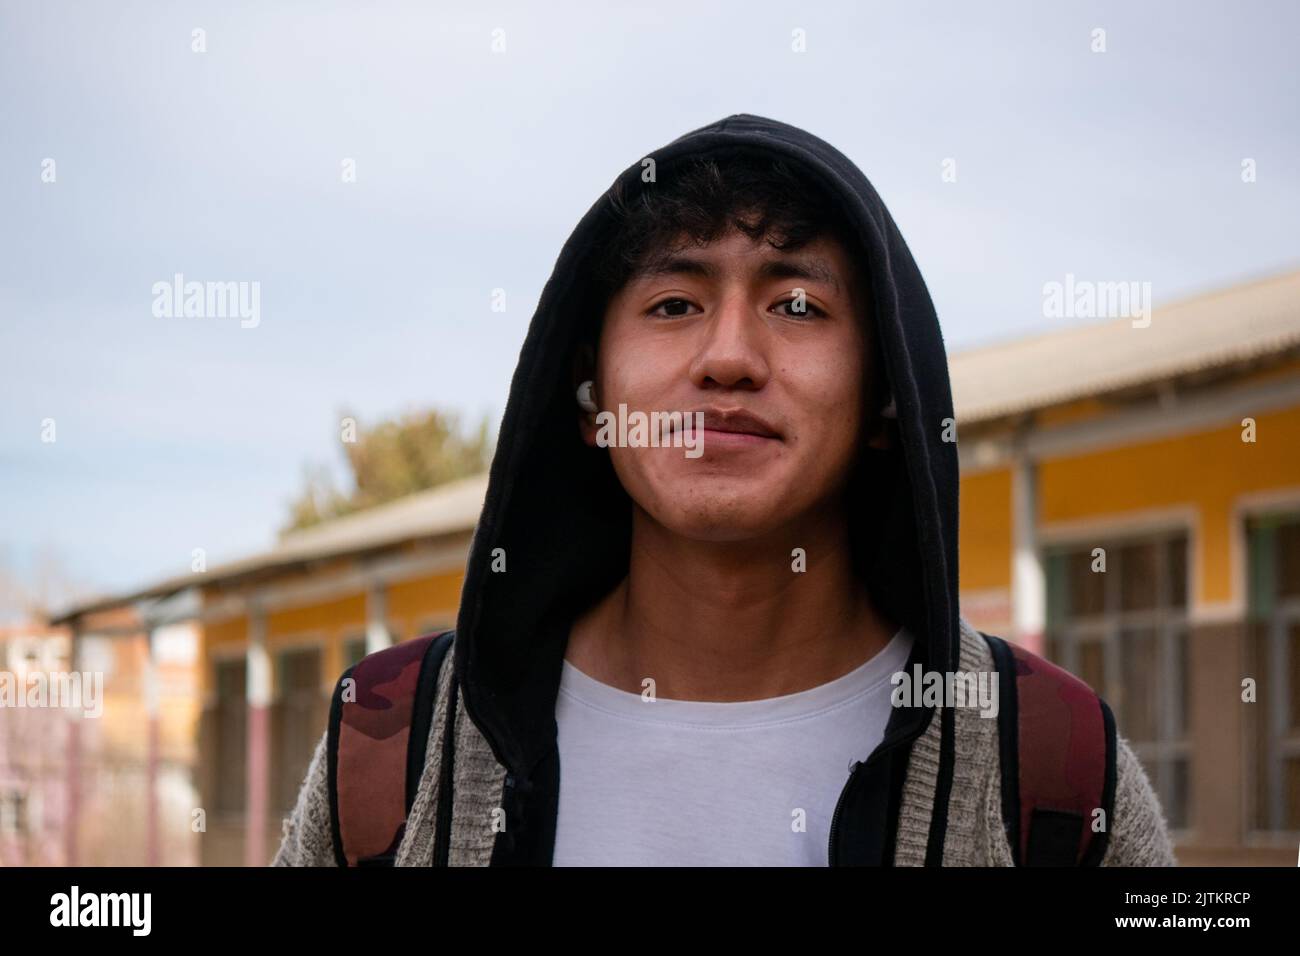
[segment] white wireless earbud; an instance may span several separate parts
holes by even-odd
[[[586,380],[579,385],[576,396],[578,405],[586,412],[591,413],[599,411],[592,397],[592,392],[594,384],[592,380]]]

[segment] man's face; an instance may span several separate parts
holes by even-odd
[[[628,495],[659,524],[690,539],[724,541],[750,539],[793,527],[815,512],[838,508],[861,435],[863,397],[869,386],[865,296],[844,246],[826,237],[785,253],[734,230],[708,246],[686,245],[649,272],[634,276],[608,303],[595,363],[594,392],[599,409],[617,413],[621,402],[630,412],[706,412],[701,457],[687,457],[682,447],[609,447],[613,468]],[[589,445],[596,442],[596,426],[586,418],[582,434]],[[804,311],[796,302],[803,291]]]

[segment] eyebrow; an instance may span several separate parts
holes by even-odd
[[[823,258],[811,257],[768,259],[759,267],[759,275],[765,278],[788,278],[803,279],[823,282],[833,287],[838,294],[844,288],[833,268]],[[719,272],[716,266],[708,261],[686,255],[668,254],[651,260],[635,272],[633,278],[638,279],[669,275],[689,275],[709,279],[717,279]]]

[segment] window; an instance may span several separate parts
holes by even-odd
[[[25,835],[28,829],[27,795],[17,789],[5,792],[0,792],[0,836],[13,837]]]
[[[317,742],[326,728],[327,715],[327,698],[322,689],[322,652],[317,646],[283,651],[277,657],[277,696],[272,715],[274,799],[278,808],[287,812],[294,807],[300,785],[304,779]]]
[[[367,637],[363,634],[347,637],[343,643],[344,668],[353,666],[367,655]],[[385,624],[386,631],[392,644],[400,643],[402,639],[401,629]]]
[[[246,760],[246,665],[243,657],[216,662],[214,666],[214,680],[216,695],[214,710],[215,740],[215,810],[221,813],[243,813],[245,800]]]
[[[1173,830],[1188,826],[1190,744],[1187,733],[1187,536],[1181,531],[1047,549],[1045,556],[1048,586],[1047,656],[1088,683],[1112,707],[1119,733],[1128,740],[1152,781]]]
[[[345,669],[358,663],[366,654],[366,639],[364,635],[345,640],[343,647]]]
[[[1249,827],[1254,831],[1300,832],[1300,514],[1259,517],[1247,523],[1249,586],[1245,675],[1256,680],[1256,702],[1246,705],[1247,750],[1252,764],[1248,801]]]

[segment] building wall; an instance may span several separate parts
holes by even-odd
[[[1010,588],[1012,561],[1012,541],[1009,522],[1012,509],[1012,471],[1008,468],[1000,468],[962,477],[960,487],[959,560],[962,613],[976,627],[991,633],[1009,634],[1011,621]]]
[[[1240,424],[1172,436],[1084,454],[1051,458],[1041,464],[1038,521],[1048,532],[1065,535],[1091,524],[1157,521],[1182,508],[1196,524],[1194,600],[1202,613],[1241,614],[1244,597],[1244,556],[1240,552],[1240,513],[1292,499],[1300,505],[1300,406],[1256,414],[1256,442],[1244,443]],[[988,469],[964,469],[961,482],[960,575],[963,600],[998,591],[1009,592],[1012,578],[1011,561],[1012,470],[1007,466]],[[1091,398],[1035,413],[1034,428],[1103,421],[1114,412],[1099,400]],[[1234,385],[1257,384],[1300,376],[1300,360],[1290,360],[1234,378]]]
[[[1248,562],[1245,529],[1247,516],[1266,511],[1300,512],[1300,406],[1255,415],[1255,442],[1244,442],[1240,423],[1044,460],[1038,464],[1037,536],[1042,544],[1085,543],[1146,530],[1181,528],[1188,534],[1187,722],[1191,751],[1188,791],[1190,826],[1176,836],[1180,862],[1191,864],[1293,864],[1295,834],[1249,832],[1246,805],[1251,772],[1248,704],[1240,702],[1246,657]],[[1012,600],[1012,470],[1001,468],[964,473],[961,486],[961,579],[963,613],[979,626],[1011,634],[1010,613],[999,613]],[[1038,426],[1102,420],[1108,413],[1102,404],[1089,399],[1038,417]],[[1291,363],[1247,377],[1256,382],[1300,373],[1300,364]]]
[[[1280,498],[1293,491],[1300,507],[1300,409],[1256,415],[1256,442],[1244,443],[1240,424],[1136,445],[1042,462],[1040,469],[1040,527],[1047,532],[1085,532],[1086,523],[1123,519],[1132,527],[1167,517],[1187,522],[1192,541],[1194,614],[1243,613],[1245,558],[1239,537],[1241,512],[1252,507],[1262,492],[1274,492]],[[1184,509],[1185,515],[1173,516],[1172,509]]]

